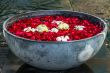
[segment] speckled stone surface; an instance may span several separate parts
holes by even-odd
[[[106,34],[107,30],[106,23],[101,19],[87,14],[75,12],[65,11],[36,11],[38,12],[28,13],[28,15],[25,14],[21,17],[28,17],[40,15],[45,15],[43,14],[49,15],[56,14],[60,14],[68,16],[70,15],[72,16],[76,16],[76,15],[80,17],[81,18],[86,18],[92,21],[93,22],[98,22],[103,27],[105,27],[104,31],[97,35],[92,38],[84,40],[78,41],[68,42],[41,42],[31,41],[19,38],[18,38],[15,36],[13,36],[6,32],[6,29],[4,29],[4,36],[13,53],[17,56],[22,60],[27,63],[33,66],[44,69],[55,70],[61,70],[70,68],[75,67],[83,63],[87,60],[92,57],[98,52],[102,45],[104,41]],[[7,27],[8,24],[12,22],[13,21],[9,21],[17,18],[15,18],[11,18],[13,19],[9,19],[7,23],[5,21],[5,25],[4,28]],[[16,17],[19,18],[19,16]]]

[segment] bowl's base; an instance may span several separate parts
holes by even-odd
[[[33,67],[27,64],[23,64],[18,70],[16,73],[93,73],[93,71],[85,64],[83,64],[75,68],[73,68],[66,70],[45,70]]]

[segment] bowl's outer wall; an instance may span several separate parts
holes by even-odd
[[[9,34],[9,33],[6,32],[8,31],[3,30],[4,36],[9,46],[13,53],[25,62],[33,66],[44,69],[53,70],[61,70],[71,68],[79,65],[83,63],[87,60],[93,56],[98,52],[102,45],[104,41],[107,31],[107,30],[104,31],[98,35],[90,39],[80,41],[70,42],[66,43],[68,42],[53,43],[55,42],[50,43],[48,42],[49,43],[44,42],[30,41],[18,38]]]

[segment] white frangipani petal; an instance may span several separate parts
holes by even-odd
[[[69,25],[66,23],[62,21],[59,21],[53,20],[52,23],[56,23],[58,25],[58,29],[62,29],[60,30],[64,29],[67,30],[65,29],[69,29]]]
[[[62,38],[61,37],[57,37],[56,40],[58,41],[62,41]]]
[[[56,41],[68,41],[69,37],[70,36],[60,36],[56,38]]]
[[[23,31],[28,32],[29,32],[31,31],[31,27],[27,27],[26,29],[25,27]]]
[[[53,28],[49,31],[54,32],[56,32],[56,34],[59,30],[57,28]]]
[[[32,28],[31,31],[34,32],[36,31],[35,28]]]
[[[75,28],[74,29],[78,30],[82,30],[86,27],[81,25],[77,25],[73,27]]]
[[[59,21],[53,20],[52,23],[56,23],[58,25],[62,23],[62,21]]]

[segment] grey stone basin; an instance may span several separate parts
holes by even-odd
[[[69,11],[61,10],[42,10],[38,11],[35,11],[23,14],[18,15],[11,17],[4,22],[3,26],[3,30],[4,36],[12,52],[22,60],[27,63],[35,67],[43,69],[52,70],[62,70],[67,69],[78,66],[79,65],[83,63],[95,55],[100,49],[105,39],[107,31],[107,25],[105,21],[104,21],[100,18],[86,13],[80,12]],[[102,31],[96,35],[92,37],[84,39],[78,40],[69,41],[65,42],[47,41],[36,41],[27,39],[20,37],[17,36],[11,33],[7,30],[7,27],[17,20],[28,17],[40,16],[44,16],[45,15],[56,15],[73,16],[78,16],[78,17],[83,19],[87,19],[94,23],[99,23],[99,24],[103,29],[103,31]]]

